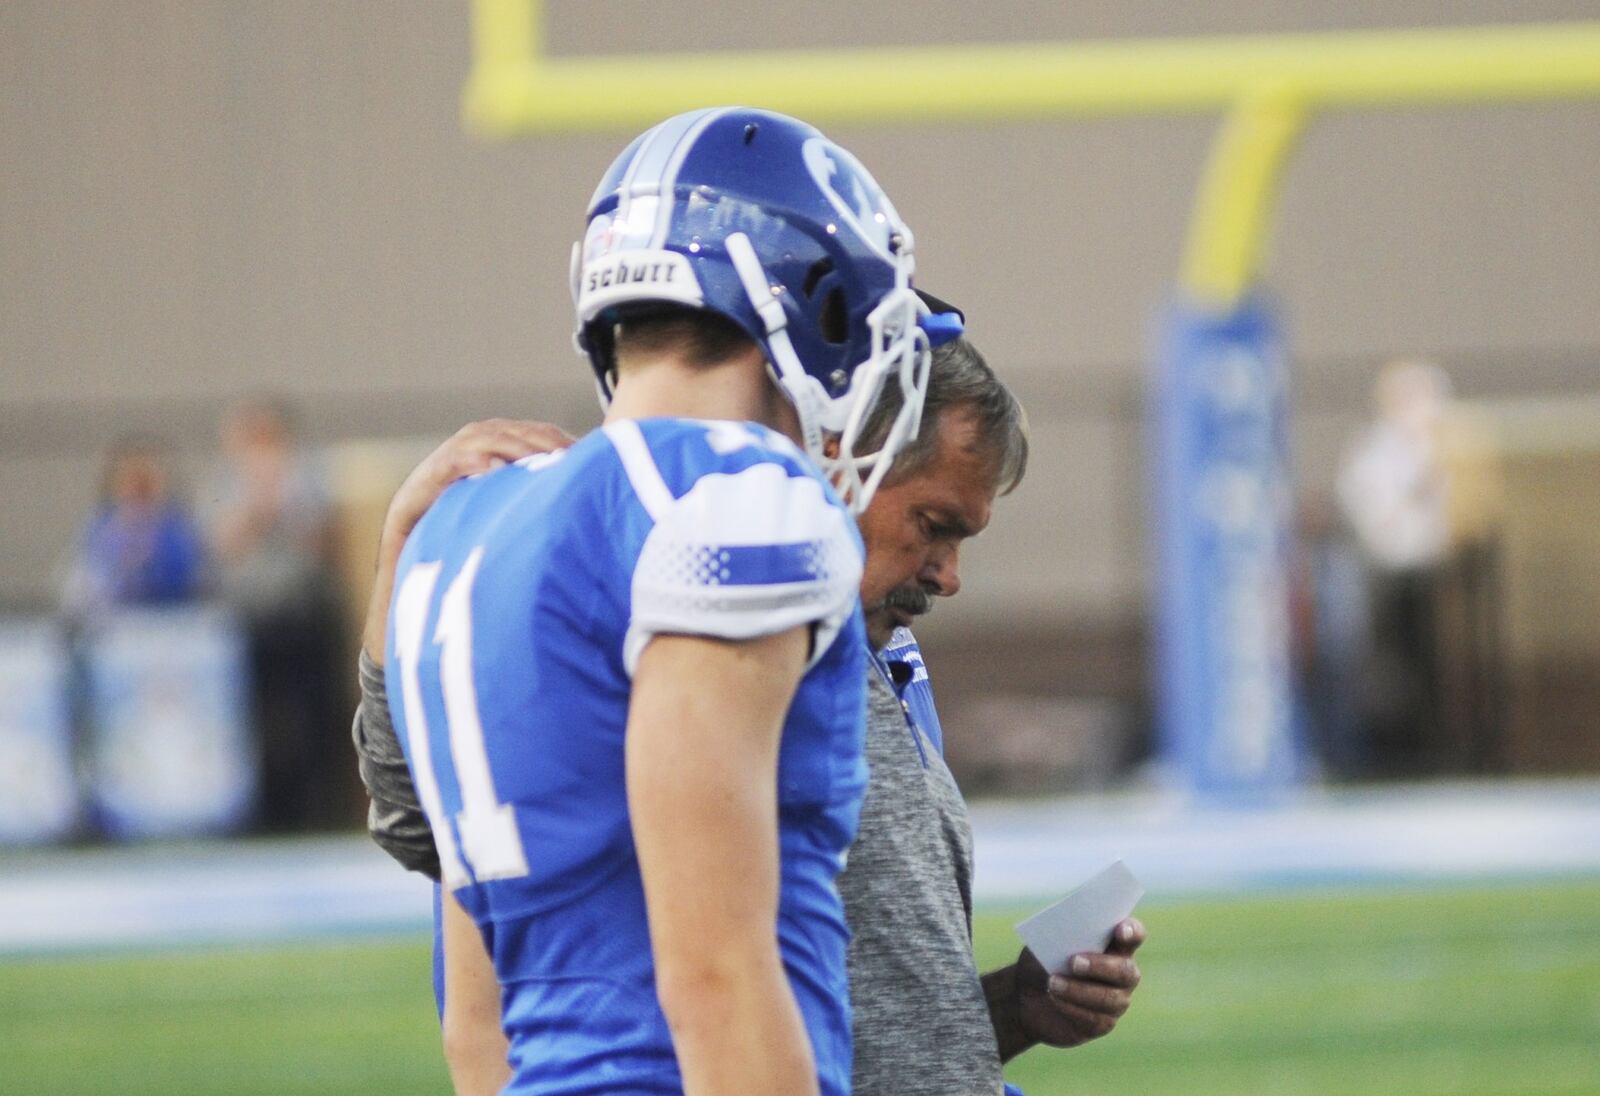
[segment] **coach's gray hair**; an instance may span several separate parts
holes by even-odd
[[[1026,415],[1021,405],[970,342],[962,338],[934,349],[918,435],[896,457],[886,482],[893,482],[915,474],[933,460],[939,449],[938,427],[943,411],[959,407],[968,410],[976,423],[980,445],[991,455],[995,465],[998,494],[1008,494],[1018,486],[1026,471],[1029,449]],[[882,440],[904,401],[897,384],[888,387],[863,428],[861,450],[871,452]]]

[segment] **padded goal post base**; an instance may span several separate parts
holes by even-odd
[[[1228,311],[1196,308],[1181,300],[1169,307],[1161,333],[1154,397],[1157,593],[1155,605],[1162,761],[1176,784],[1208,798],[1241,801],[1270,798],[1299,783],[1307,769],[1297,737],[1290,646],[1290,563],[1293,490],[1288,454],[1287,371],[1271,301],[1255,294]]]

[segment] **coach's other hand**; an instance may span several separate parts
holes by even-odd
[[[1003,1062],[1039,1043],[1060,1048],[1077,1046],[1110,1033],[1127,1010],[1141,977],[1133,954],[1146,940],[1146,930],[1139,920],[1129,917],[1113,928],[1112,939],[1104,953],[1080,953],[1072,957],[1065,972],[1050,976],[1029,950],[1023,949],[1015,965],[987,975],[983,978]]]

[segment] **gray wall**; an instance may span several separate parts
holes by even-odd
[[[50,596],[50,569],[91,501],[99,448],[123,428],[158,428],[175,439],[198,471],[212,445],[216,411],[228,398],[268,388],[301,398],[316,439],[446,433],[466,417],[492,413],[542,415],[584,427],[596,416],[585,369],[570,353],[566,257],[593,181],[629,134],[549,137],[489,146],[463,136],[457,110],[468,50],[464,5],[436,3],[13,1],[0,6],[0,409],[0,603],[37,604]],[[1187,118],[834,129],[873,169],[919,234],[922,282],[968,309],[974,337],[1027,399],[1038,442],[1033,474],[970,552],[968,595],[936,621],[1017,613],[1086,620],[1136,617],[1144,600],[1142,363],[1149,324],[1172,279],[1195,185],[1216,120]],[[1454,369],[1467,396],[1592,390],[1600,344],[1600,103],[1339,114],[1318,119],[1291,168],[1279,218],[1272,283],[1286,300],[1296,372],[1301,474],[1324,481],[1374,367],[1391,352],[1431,352]],[[548,4],[555,52],[887,43],[908,23],[919,41],[1048,39],[1577,18],[1595,13],[1590,2],[1128,4],[812,3],[802,28],[773,7],[716,0],[687,10],[636,0]]]

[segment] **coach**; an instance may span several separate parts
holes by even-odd
[[[1001,1064],[1037,1043],[1067,1048],[1107,1034],[1126,1010],[1140,976],[1133,955],[1146,934],[1135,918],[1118,925],[1107,953],[1076,956],[1068,973],[1050,977],[1025,949],[1013,965],[979,976],[971,947],[972,841],[966,807],[942,758],[942,738],[925,667],[908,625],[941,598],[959,591],[959,545],[986,527],[995,497],[1013,491],[1024,475],[1028,450],[1022,407],[968,341],[959,339],[935,350],[918,439],[906,447],[859,522],[867,551],[862,597],[873,654],[868,672],[866,750],[870,774],[857,837],[839,884],[852,937],[849,953],[854,1050],[853,1090],[865,1096],[965,1096],[1002,1091]],[[457,478],[570,441],[558,429],[540,424],[495,420],[465,427],[416,468],[390,503],[361,657],[362,700],[353,725],[362,778],[373,800],[368,823],[375,841],[406,867],[439,879],[437,855],[389,718],[380,668],[393,566],[409,530],[440,492]],[[490,1092],[504,1076],[504,1045],[489,1009],[447,1016],[446,1054],[459,1089],[481,1081]],[[864,435],[885,431],[898,408],[892,400],[878,408]]]

